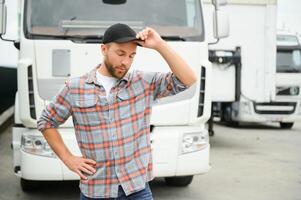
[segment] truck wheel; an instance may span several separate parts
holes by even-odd
[[[22,178],[21,177],[20,183],[21,187],[24,192],[30,192],[35,190],[38,189],[38,181],[27,180]]]
[[[241,124],[237,121],[232,121],[228,122],[228,125],[231,127],[238,128],[240,125]]]
[[[231,103],[229,104],[223,104],[222,109],[222,116],[221,121],[227,123],[225,124],[231,127],[239,127],[239,125],[240,125],[238,121],[233,121],[232,116],[233,108],[232,110]]]
[[[189,185],[192,181],[193,180],[193,176],[181,176],[177,177],[167,177],[166,176],[165,181],[168,186],[170,186],[185,187]]]
[[[224,122],[228,123],[228,122],[232,121],[231,114],[232,110],[230,105],[224,104],[223,104],[222,108],[221,121]]]
[[[280,122],[280,127],[283,129],[291,129],[293,127],[294,123]]]

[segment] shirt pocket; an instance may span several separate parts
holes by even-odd
[[[125,90],[121,91],[117,94],[117,100],[119,112],[119,116],[121,119],[125,119],[131,117],[132,117],[135,115],[144,113],[146,106],[146,104],[145,99],[146,99],[145,95],[142,91],[131,96],[129,92]]]
[[[75,117],[78,124],[83,125],[92,125],[90,126],[99,125],[100,123],[100,118],[99,114],[100,114],[98,107],[98,100],[95,96],[95,98],[87,99],[78,99],[74,101],[74,110],[73,112]]]

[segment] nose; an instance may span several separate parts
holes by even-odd
[[[129,58],[125,58],[122,60],[122,64],[126,66],[129,66],[131,64],[132,60]]]

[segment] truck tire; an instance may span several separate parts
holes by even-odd
[[[230,127],[237,128],[241,125],[240,124],[238,121],[232,121],[228,122],[228,124]]]
[[[21,177],[20,183],[21,187],[24,192],[30,192],[35,190],[38,189],[38,181],[27,180],[22,178]]]
[[[165,181],[168,186],[170,186],[185,187],[189,185],[192,181],[193,180],[193,176],[181,176],[177,177],[167,177],[166,176]]]
[[[280,122],[280,127],[283,129],[291,129],[293,127],[294,123],[292,122]]]
[[[223,105],[222,103],[221,111],[222,109],[221,117],[222,115],[221,120],[221,122],[225,122],[227,126],[234,127],[239,127],[239,125],[240,125],[238,121],[234,121],[232,118],[232,114],[233,110],[231,106],[231,103],[224,103]]]
[[[222,104],[221,111],[221,122],[225,122],[227,123],[231,121],[232,121],[231,116],[231,114],[232,110],[230,105],[226,104]]]

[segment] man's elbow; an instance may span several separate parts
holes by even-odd
[[[190,78],[190,80],[186,85],[189,87],[196,83],[197,81],[197,77],[194,73],[194,76]]]

